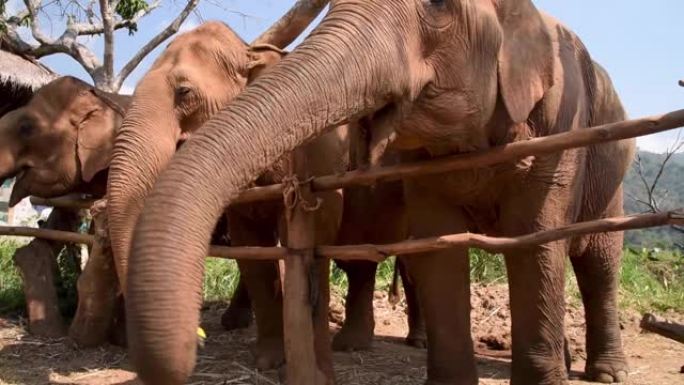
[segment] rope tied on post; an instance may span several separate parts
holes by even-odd
[[[283,199],[285,207],[290,215],[294,209],[299,205],[301,205],[301,209],[307,212],[313,212],[318,210],[322,204],[322,200],[320,197],[316,197],[314,202],[310,202],[303,198],[301,191],[301,187],[305,185],[311,185],[315,177],[311,177],[301,181],[295,176],[288,176],[284,178],[282,183],[283,187]]]

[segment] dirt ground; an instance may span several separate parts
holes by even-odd
[[[40,340],[28,336],[18,320],[0,319],[0,384],[41,384],[139,385],[122,349],[110,346],[91,350],[75,350],[64,340]],[[338,385],[399,385],[422,384],[426,376],[426,351],[405,346],[401,343],[406,331],[406,317],[401,306],[394,308],[388,304],[385,294],[377,292],[376,297],[376,341],[371,351],[356,353],[335,353],[335,364]],[[254,338],[254,330],[223,332],[218,319],[225,306],[212,305],[203,312],[203,326],[209,336],[206,345],[200,352],[197,369],[189,383],[193,385],[250,384],[266,385],[279,384],[277,371],[260,373],[251,369],[249,347]],[[495,385],[508,383],[510,363],[510,325],[507,301],[507,290],[504,284],[484,287],[478,286],[473,287],[473,334],[477,347],[480,384]],[[640,316],[632,312],[623,312],[624,341],[631,367],[628,385],[663,385],[684,384],[684,374],[679,373],[684,362],[684,345],[652,334],[641,333],[638,325]],[[571,384],[587,384],[581,380],[584,363],[584,325],[581,307],[569,304],[566,318],[566,328],[573,355]],[[331,315],[331,330],[337,328],[342,308],[338,300],[333,302]],[[666,314],[665,317],[678,322],[684,321],[684,314]]]

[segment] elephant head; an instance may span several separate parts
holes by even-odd
[[[374,147],[380,150],[389,145],[399,148],[427,148],[436,152],[455,152],[486,146],[501,134],[487,124],[495,117],[503,117],[511,126],[524,121],[554,83],[554,59],[552,42],[542,17],[530,0],[338,0],[331,2],[330,11],[308,38],[269,72],[260,77],[186,143],[161,176],[147,200],[134,232],[129,271],[129,321],[131,356],[141,376],[149,384],[181,384],[194,367],[195,333],[199,319],[203,268],[209,237],[219,215],[237,194],[280,157],[306,141],[338,125],[363,118],[371,120]]]
[[[327,2],[319,0],[300,0],[284,18],[259,37],[254,45],[249,46],[226,25],[218,22],[207,23],[176,38],[159,57],[145,76],[139,81],[134,94],[131,108],[116,139],[108,182],[108,208],[111,242],[117,271],[125,293],[127,264],[132,232],[144,200],[157,178],[182,142],[214,114],[236,97],[257,74],[280,58],[282,48],[291,43],[321,11]],[[270,45],[271,41],[279,46]]]
[[[128,101],[127,97],[103,92],[75,78],[61,77],[42,87],[25,106],[4,115],[0,121],[0,179],[17,178],[8,204],[14,205],[27,196],[53,197],[73,192],[82,187],[91,192],[87,185],[109,165],[115,133],[121,124]],[[103,178],[101,186],[97,186],[95,193],[104,194],[105,183]]]

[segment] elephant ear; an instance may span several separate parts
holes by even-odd
[[[109,167],[116,133],[122,122],[128,103],[128,98],[104,92],[91,88],[81,91],[78,101],[77,136],[77,154],[81,170],[81,177],[84,182],[90,182],[97,173]]]
[[[287,53],[287,52],[279,48],[269,44],[257,44],[249,47],[249,51],[248,53],[249,59],[247,67],[248,71],[248,83],[250,83],[280,61]]]
[[[500,1],[497,11],[504,35],[498,59],[498,71],[500,92],[510,116],[515,123],[521,123],[526,121],[537,103],[542,99],[547,90],[553,86],[553,77],[554,57],[552,39],[541,15],[530,0],[506,0]]]

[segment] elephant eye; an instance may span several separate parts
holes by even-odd
[[[35,130],[35,126],[30,121],[26,120],[24,120],[19,124],[18,129],[18,135],[23,138],[28,138],[32,136]]]
[[[421,17],[426,24],[435,29],[443,29],[449,27],[453,22],[453,11],[455,6],[453,1],[445,0],[423,0],[423,12],[421,13]]]
[[[175,90],[176,97],[180,99],[182,99],[186,97],[192,93],[192,89],[190,87],[186,86],[178,86]]]

